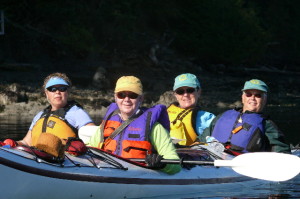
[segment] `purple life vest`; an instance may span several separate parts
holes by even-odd
[[[141,108],[140,111],[142,111],[137,118],[132,121],[124,130],[116,135],[113,140],[117,140],[117,149],[113,153],[118,155],[122,155],[123,147],[124,140],[129,141],[146,141],[150,142],[149,134],[150,134],[153,127],[156,122],[160,123],[168,132],[170,129],[170,124],[168,115],[166,110],[166,106],[162,105],[157,105],[150,108]],[[118,113],[118,107],[116,103],[112,103],[109,107],[104,117],[104,121],[114,121],[118,122],[123,123]]]
[[[265,149],[264,142],[264,135],[265,131],[263,125],[264,118],[260,114],[254,113],[242,113],[238,111],[234,110],[229,110],[225,112],[221,116],[216,123],[212,133],[212,136],[216,138],[220,142],[227,145],[230,145],[230,148],[237,151],[246,152],[262,151]],[[239,129],[236,133],[232,133],[234,129]],[[240,127],[241,129],[237,128]]]

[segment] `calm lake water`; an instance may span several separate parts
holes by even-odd
[[[223,198],[230,199],[237,198],[235,199],[264,198],[271,199],[300,198],[300,174],[297,177],[291,180],[284,182],[279,183],[274,187],[258,187],[249,191],[240,190],[224,191],[224,193],[218,193],[214,196],[208,198]],[[300,126],[299,113],[300,115],[299,107],[267,107],[267,113],[270,114],[271,118],[285,134],[287,142],[294,145],[300,143]],[[6,117],[0,116],[0,140],[11,138],[17,140],[23,138],[27,132],[31,122],[32,118],[16,117]],[[183,198],[187,199],[198,198],[202,198],[200,193],[196,193],[188,196],[183,195],[175,198]],[[99,125],[101,118],[93,116],[93,118],[96,124]],[[221,110],[207,110],[217,114],[223,111]],[[230,196],[234,195],[237,197],[227,197]]]

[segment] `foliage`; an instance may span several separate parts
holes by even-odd
[[[300,15],[299,11],[300,7],[300,1],[296,0],[254,0],[251,6],[257,8],[257,16],[261,19],[263,28],[269,31],[269,32],[272,37],[267,45],[269,54],[271,54],[273,62],[272,64],[285,66],[291,64],[300,64],[300,58],[299,56],[300,52],[300,22]]]
[[[0,37],[0,51],[6,48],[5,52],[0,59],[26,60],[35,57],[34,54],[38,52],[50,59],[72,56],[82,59],[94,54],[101,56],[111,56],[116,52],[126,52],[134,49],[140,53],[149,50],[150,46],[156,43],[174,49],[180,54],[194,57],[202,62],[209,63],[240,64],[256,64],[270,53],[274,53],[291,62],[299,62],[300,40],[298,36],[300,32],[299,20],[300,15],[297,11],[300,5],[298,0],[255,0],[251,1],[241,0],[188,0],[184,1],[176,0],[167,0],[163,1],[153,0],[114,0],[106,1],[92,0],[88,1],[78,0],[51,1],[45,0],[3,0],[0,9],[4,10],[6,19],[6,37]],[[279,43],[275,51],[271,44],[275,42]]]

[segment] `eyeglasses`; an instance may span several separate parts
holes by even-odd
[[[259,93],[255,93],[254,95],[254,93],[244,92],[247,98],[248,97],[252,97],[253,95],[257,98],[261,98],[263,94]]]
[[[124,98],[129,97],[131,99],[137,99],[139,95],[133,92],[119,92],[116,94],[119,99],[126,99]]]
[[[175,93],[179,95],[183,95],[184,93],[188,93],[189,94],[194,93],[196,89],[194,88],[189,88],[185,89],[179,89],[175,90]]]
[[[57,90],[61,92],[64,92],[68,90],[68,87],[66,86],[62,86],[58,87],[50,87],[46,89],[50,92],[56,92]]]

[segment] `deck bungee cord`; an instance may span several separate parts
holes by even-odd
[[[115,160],[104,153],[101,153],[101,151],[96,152],[96,153],[89,149],[88,149],[87,153],[83,155],[93,166],[89,166],[80,162],[77,162],[75,158],[72,159],[70,154],[66,153],[65,154],[64,158],[58,158],[46,153],[46,152],[37,149],[33,147],[25,146],[18,146],[11,149],[13,149],[23,151],[31,155],[33,157],[25,157],[19,154],[15,153],[14,154],[25,158],[28,159],[36,161],[36,162],[50,165],[58,167],[66,167],[65,163],[64,165],[65,158],[71,163],[72,163],[74,167],[94,167],[98,169],[103,168],[112,168],[124,170],[128,170],[124,166]],[[106,163],[113,167],[98,166],[95,160],[96,159],[97,159]],[[1,147],[1,149],[2,149],[10,153],[14,152]],[[70,165],[66,166],[69,167],[73,167]]]
[[[97,152],[93,152],[93,148],[88,148],[88,151],[87,153],[93,160],[93,156],[94,157],[98,158],[104,162],[109,164],[119,169],[126,170],[128,170],[128,168],[126,168],[121,164],[112,158],[110,157],[104,152],[100,150],[97,150]]]

